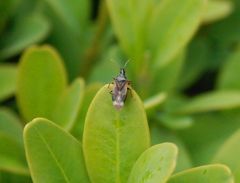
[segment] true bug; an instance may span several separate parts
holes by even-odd
[[[130,90],[130,81],[128,80],[127,79],[125,72],[125,67],[128,62],[126,62],[123,68],[120,68],[120,72],[118,76],[115,78],[113,78],[114,81],[112,82],[113,86],[113,90],[109,93],[111,93],[112,97],[113,106],[118,110],[120,110],[124,105],[124,103],[127,97],[128,90]]]

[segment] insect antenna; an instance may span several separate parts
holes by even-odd
[[[127,65],[130,61],[130,59],[128,59],[125,63],[123,67],[125,69]]]

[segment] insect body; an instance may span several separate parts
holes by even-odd
[[[114,86],[112,92],[111,90],[113,104],[116,109],[119,110],[124,106],[124,103],[126,99],[127,95],[127,93],[130,88],[129,89],[130,82],[126,77],[124,68],[121,68],[120,71],[119,75],[115,78],[114,79],[114,83],[113,81]]]

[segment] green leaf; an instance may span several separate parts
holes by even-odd
[[[167,96],[167,94],[163,92],[160,93],[151,97],[144,101],[144,106],[145,110],[148,110],[154,108],[162,103],[166,100]]]
[[[182,51],[178,53],[175,58],[163,66],[158,69],[154,74],[152,85],[154,85],[154,87],[151,87],[151,93],[159,93],[160,91],[163,92],[172,92],[177,86],[179,80],[180,74],[181,74],[185,59],[185,51]]]
[[[2,31],[5,27],[8,20],[13,13],[15,11],[19,4],[20,0],[10,0],[6,1],[0,1],[0,10],[1,14],[0,21],[0,33],[1,35]]]
[[[192,167],[193,165],[193,163],[191,159],[190,154],[185,144],[175,133],[176,132],[172,132],[167,129],[165,129],[154,124],[152,124],[150,129],[151,133],[151,140],[153,145],[162,143],[166,142],[170,142],[175,144],[178,148],[178,156],[176,164],[176,167],[174,172],[178,172]]]
[[[233,89],[240,90],[240,84],[236,78],[239,78],[240,76],[239,72],[240,66],[240,48],[232,54],[220,71],[217,85],[219,89]]]
[[[116,76],[115,75],[119,73],[119,69],[121,66],[119,62],[119,61],[124,60],[124,59],[120,51],[120,48],[117,46],[115,45],[107,49],[109,50],[104,51],[104,55],[102,57],[95,66],[91,72],[89,79],[90,82],[95,82],[110,83],[112,82],[112,78]],[[108,72],[105,71],[108,70]]]
[[[182,129],[190,127],[193,123],[193,121],[192,117],[188,116],[181,115],[177,115],[165,113],[164,113],[157,115],[157,118],[161,124],[167,127],[168,128],[177,130],[175,129]]]
[[[230,170],[227,166],[219,164],[215,164],[211,165],[207,165],[194,168],[186,170],[182,172],[176,174],[172,176],[168,182],[169,183],[186,183],[190,182],[199,183],[234,183],[234,182],[231,171]]]
[[[173,144],[171,143],[163,143],[161,144],[155,145],[146,150],[145,152],[141,154],[141,155],[136,162],[133,167],[128,180],[129,183],[143,183],[141,182],[148,183],[165,183],[168,179],[174,170],[175,168],[177,157],[178,148]]]
[[[149,132],[146,115],[141,101],[133,89],[131,89],[132,95],[128,94],[124,107],[120,110],[115,109],[112,103],[111,96],[109,92],[112,88],[112,84],[108,89],[108,85],[105,85],[96,95],[89,108],[86,118],[83,137],[83,147],[87,169],[92,182],[102,183],[123,182],[127,181],[130,171],[133,165],[142,152],[146,150],[149,146],[150,141]]]
[[[85,124],[85,119],[87,112],[87,111],[92,100],[96,94],[98,90],[102,87],[102,84],[98,83],[95,83],[88,85],[85,90],[83,96],[83,100],[79,112],[78,110],[78,114],[71,132],[77,139],[82,140],[84,124]]]
[[[148,27],[145,25],[148,23],[148,19],[151,13],[152,5],[153,7],[153,2],[148,0],[136,1],[138,0],[124,0],[120,1],[116,0],[107,0],[107,3],[112,21],[114,30],[118,37],[120,42],[120,44],[123,49],[129,56],[134,57],[136,62],[141,61],[136,57],[140,56],[140,57],[144,54],[144,50],[143,50],[146,37],[146,32]]]
[[[1,63],[0,68],[0,87],[1,85],[0,92],[0,101],[2,101],[13,95],[15,93],[16,85],[16,80],[17,70],[16,66],[12,65],[2,65]]]
[[[17,183],[15,182],[20,183],[32,183],[31,177],[26,175],[18,175],[7,172],[0,172],[0,182],[5,183]]]
[[[87,0],[44,0],[44,13],[48,16],[48,20],[51,22],[52,28],[51,34],[48,41],[52,45],[57,48],[62,55],[66,64],[65,65],[68,72],[69,77],[70,81],[79,76],[81,60],[86,60],[83,57],[83,51],[85,51],[85,48],[89,46],[88,41],[92,33],[90,29],[89,24],[91,12],[90,13],[91,7],[91,1]]]
[[[225,112],[206,113],[199,115],[194,115],[194,121],[193,125],[189,128],[181,130],[175,132],[184,142],[191,156],[195,166],[198,165],[202,165],[207,162],[211,161],[216,153],[222,145],[229,137],[233,132],[240,128],[240,124],[239,109],[236,109],[236,112],[231,111]]]
[[[36,43],[42,41],[47,35],[49,31],[49,25],[46,19],[40,15],[30,15],[26,18],[22,19],[18,21],[10,32],[3,36],[2,35],[2,39],[0,39],[0,59],[5,59],[14,56],[18,54],[25,48],[34,43]]]
[[[28,174],[28,169],[26,164],[23,146],[22,137],[22,128],[19,121],[15,115],[10,111],[6,109],[1,108],[0,111],[0,163],[0,170],[2,170],[10,172],[17,174]]]
[[[181,90],[185,89],[190,86],[200,78],[204,71],[208,68],[209,62],[208,58],[209,54],[209,40],[202,36],[196,36],[191,42],[187,49],[186,54],[186,59],[180,74],[177,80],[178,82],[178,86],[177,88]]]
[[[61,98],[56,108],[53,113],[53,117],[52,118],[54,122],[61,126],[65,129],[69,131],[73,127],[74,123],[75,122],[83,99],[84,93],[84,80],[79,78],[77,78],[72,84],[64,93]]]
[[[238,91],[233,91],[229,90],[231,91],[216,91],[208,93],[203,94],[198,96],[194,98],[190,101],[181,106],[179,106],[179,109],[175,111],[176,113],[187,114],[204,112],[220,110],[224,110],[229,109],[240,107],[240,92]]]
[[[222,146],[217,153],[213,159],[213,162],[222,163],[228,165],[231,169],[234,175],[235,181],[237,183],[239,183],[240,181],[240,162],[239,158],[240,148],[240,130],[237,130]]]
[[[61,182],[72,183],[77,183],[82,182],[87,183],[88,181],[87,173],[85,169],[83,156],[82,151],[82,146],[77,140],[57,126],[53,123],[45,119],[40,118],[36,118],[30,123],[25,126],[24,131],[24,141],[26,153],[27,158],[33,182],[38,183],[57,183]]]
[[[220,0],[222,1],[216,0],[209,0],[207,4],[206,12],[204,13],[203,20],[204,23],[211,23],[218,20],[222,19],[226,17],[233,12],[233,9],[234,7],[232,2],[228,0]]]
[[[62,61],[57,52],[52,48],[48,46],[36,47],[35,46],[30,48],[25,52],[21,58],[19,68],[18,78],[17,85],[17,101],[21,112],[24,118],[29,121],[36,117],[47,117],[51,119],[52,113],[56,106],[58,101],[66,87],[67,80],[66,75]]]
[[[80,31],[78,30],[83,30],[89,20],[88,20],[90,17],[90,1],[86,0],[44,0],[45,2],[58,17],[63,22],[65,27],[68,27],[76,33]]]
[[[206,0],[186,0],[182,1],[176,0],[161,0],[156,6],[153,12],[152,18],[150,21],[150,27],[148,32],[152,32],[149,35],[149,48],[152,52],[153,68],[161,66],[166,63],[173,59],[176,55],[190,40],[197,29],[204,11],[205,4]]]

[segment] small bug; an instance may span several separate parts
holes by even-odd
[[[112,98],[113,106],[118,110],[120,110],[124,105],[124,103],[127,97],[127,93],[129,89],[130,90],[130,83],[129,79],[128,81],[125,73],[125,69],[124,69],[127,63],[126,63],[124,67],[122,68],[120,68],[120,72],[118,76],[116,78],[112,78],[115,80],[111,83],[115,86],[113,86],[113,90],[110,92],[112,96]]]

